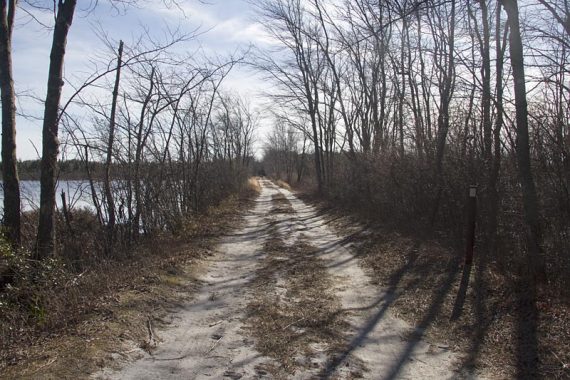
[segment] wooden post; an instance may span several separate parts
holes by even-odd
[[[469,194],[467,208],[467,215],[466,238],[466,242],[465,265],[471,265],[473,260],[474,247],[475,239],[475,235],[477,207],[477,186],[472,184],[469,188]]]

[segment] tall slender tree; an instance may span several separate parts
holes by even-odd
[[[501,132],[503,125],[503,115],[504,111],[503,100],[503,77],[506,40],[508,29],[508,24],[504,29],[501,25],[501,4],[497,3],[495,14],[495,46],[496,64],[495,68],[496,76],[495,93],[496,115],[495,126],[493,132],[493,145],[494,152],[493,163],[490,169],[489,182],[489,223],[487,236],[490,240],[491,249],[495,249],[497,234],[499,195],[498,186],[501,164]]]
[[[2,163],[4,198],[4,225],[8,239],[14,248],[20,245],[20,193],[16,154],[16,113],[15,94],[12,67],[12,35],[14,23],[15,10],[18,2],[17,0],[0,0],[0,87],[2,111]]]
[[[442,62],[436,65],[440,65],[440,104],[437,122],[437,134],[435,164],[437,187],[437,192],[431,219],[431,224],[433,225],[437,216],[443,191],[443,161],[446,143],[450,126],[450,107],[453,95],[455,76],[455,40],[456,0],[451,0],[450,18],[445,29],[441,23],[441,16],[437,15],[440,20],[439,31],[440,35],[443,36],[442,43],[446,45],[446,50],[442,56]]]
[[[59,149],[58,126],[59,107],[63,84],[63,69],[67,38],[73,19],[77,0],[59,0],[57,4],[57,10],[50,57],[50,62],[47,87],[42,134],[42,142],[40,212],[35,254],[36,259],[41,259],[54,254],[56,248],[55,241],[55,223],[57,158]]]
[[[516,116],[516,151],[519,175],[522,189],[524,218],[527,229],[526,233],[527,241],[528,268],[535,280],[545,279],[545,270],[541,250],[541,243],[542,239],[538,200],[531,165],[528,118],[528,107],[526,93],[524,60],[520,26],[518,5],[516,0],[500,0],[507,13],[510,30],[509,45],[510,58],[513,75]]]
[[[111,187],[110,176],[113,153],[113,148],[115,136],[115,124],[117,104],[121,71],[123,48],[123,41],[120,40],[117,57],[116,76],[112,96],[112,100],[109,125],[109,131],[107,149],[107,153],[105,165],[105,182],[104,180],[105,195],[107,202],[108,222],[107,226],[108,236],[108,248],[110,254],[113,246],[114,234],[114,229],[116,221],[115,208],[113,193]]]

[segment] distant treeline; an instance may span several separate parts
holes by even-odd
[[[68,180],[72,180],[87,179],[87,169],[84,161],[77,159],[67,160],[58,162],[59,179]],[[40,173],[41,161],[39,160],[27,160],[18,162],[18,168],[19,178],[22,180],[40,180]],[[95,162],[89,162],[89,170],[94,178],[98,178],[103,172],[103,163]],[[3,174],[0,167],[0,179],[3,179]]]
[[[72,159],[70,160],[63,160],[58,162],[58,180],[88,180],[90,176],[93,181],[102,180],[104,175],[104,163],[100,162],[89,162],[89,171],[84,160]],[[18,162],[18,171],[20,180],[40,181],[40,172],[41,160],[26,160]],[[111,171],[115,173],[114,177],[124,178],[129,176],[129,168],[121,163],[115,163],[111,165]],[[140,165],[148,170],[155,166],[158,167],[158,163],[146,162]],[[251,155],[244,157],[244,163],[255,163],[255,158]],[[0,180],[4,179],[0,166]],[[182,164],[173,162],[173,168]]]

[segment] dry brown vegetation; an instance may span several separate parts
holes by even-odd
[[[300,368],[317,370],[319,365],[330,355],[343,350],[346,338],[343,333],[347,328],[340,302],[331,289],[332,281],[318,255],[318,250],[306,242],[302,236],[291,244],[286,244],[274,222],[269,231],[269,237],[264,246],[264,257],[252,283],[253,295],[247,309],[247,327],[256,341],[256,349],[262,354],[275,359],[276,364],[264,365],[263,369],[277,378],[286,378]],[[284,196],[280,193],[273,196],[273,211],[287,213],[291,206]],[[355,366],[352,370],[352,376],[358,377],[362,370]]]
[[[73,378],[84,377],[101,367],[109,365],[115,360],[133,354],[138,347],[149,350],[156,344],[155,327],[168,322],[167,316],[182,303],[190,298],[198,283],[195,276],[201,269],[200,259],[211,254],[210,248],[217,237],[239,222],[238,211],[248,204],[247,200],[258,192],[253,179],[241,197],[232,196],[187,223],[177,236],[166,235],[143,242],[122,258],[83,262],[84,268],[79,273],[61,260],[45,261],[33,283],[27,280],[32,277],[30,265],[26,266],[26,259],[20,256],[20,265],[14,268],[14,279],[0,296],[0,371],[4,378]]]
[[[326,269],[317,257],[317,250],[301,239],[290,246],[286,245],[273,228],[270,239],[264,245],[265,256],[252,284],[254,297],[248,306],[247,327],[256,341],[256,349],[262,354],[276,360],[277,365],[267,365],[263,368],[277,378],[284,378],[291,375],[299,368],[314,369],[332,353],[341,351],[345,341],[343,333],[347,327],[342,315],[340,302],[331,290],[331,279],[327,276]]]
[[[271,214],[286,213],[294,213],[294,211],[288,199],[281,193],[277,193],[273,195],[272,196],[272,203],[273,205],[271,210],[270,211]]]
[[[261,186],[259,182],[259,178],[257,177],[250,177],[248,180],[248,187],[250,190],[251,191],[258,193],[262,192],[261,191]]]
[[[290,185],[286,182],[280,179],[276,179],[275,182],[276,185],[287,190],[291,191],[292,189]]]

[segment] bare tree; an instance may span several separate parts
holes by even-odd
[[[319,45],[315,43],[315,25],[308,25],[305,11],[300,0],[266,0],[259,5],[260,12],[266,20],[265,24],[273,35],[287,47],[294,58],[294,68],[297,72],[293,76],[289,74],[285,76],[285,86],[289,88],[295,88],[296,98],[301,101],[311,121],[311,138],[314,148],[314,160],[318,186],[320,193],[324,190],[325,182],[323,164],[323,145],[319,114],[320,94],[318,85],[323,74],[324,66],[322,54]],[[265,66],[264,70],[275,77],[283,73],[280,65],[273,65],[269,67]]]
[[[50,63],[43,123],[42,136],[41,192],[40,197],[40,212],[35,257],[39,259],[53,255],[56,249],[55,240],[55,197],[57,157],[59,149],[58,130],[59,107],[63,84],[63,67],[68,33],[72,23],[77,0],[59,0],[58,4],[50,56]]]
[[[104,177],[105,194],[107,201],[107,205],[108,221],[107,225],[108,233],[108,249],[112,250],[114,237],[114,229],[116,221],[114,199],[111,187],[110,176],[113,154],[113,149],[115,134],[116,111],[119,88],[121,70],[123,49],[123,41],[120,41],[118,51],[117,57],[116,76],[113,90],[109,126],[109,135],[107,147],[107,155],[105,165],[105,179]]]
[[[435,63],[441,72],[439,78],[439,88],[440,98],[439,111],[437,121],[437,133],[435,163],[435,174],[438,188],[431,219],[431,223],[433,224],[438,213],[443,189],[443,163],[444,153],[450,125],[450,107],[453,94],[455,75],[455,36],[456,0],[451,0],[451,8],[449,12],[449,18],[447,23],[443,22],[444,15],[438,13],[438,9],[434,11],[434,17],[438,20],[431,29],[440,37],[442,48],[441,57]]]
[[[513,74],[516,114],[516,150],[520,180],[522,188],[524,217],[527,229],[528,269],[533,276],[535,280],[544,281],[546,276],[544,263],[542,255],[542,235],[538,199],[531,166],[528,119],[528,107],[526,95],[526,81],[518,6],[516,0],[501,0],[507,13],[510,30],[509,48],[511,65]]]
[[[20,193],[16,151],[16,105],[12,66],[12,36],[15,13],[18,1],[14,0],[7,1],[3,0],[0,4],[0,83],[2,114],[2,164],[4,199],[4,225],[8,239],[14,248],[19,247],[21,242],[20,229]]]

